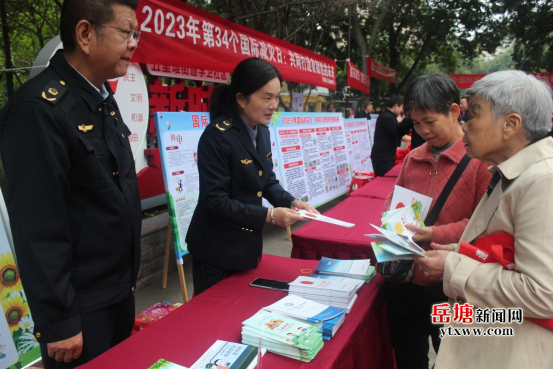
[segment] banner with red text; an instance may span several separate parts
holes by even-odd
[[[369,74],[370,77],[386,81],[395,85],[396,81],[396,72],[395,70],[380,64],[372,58],[367,58],[367,62],[368,66]]]
[[[232,72],[239,62],[250,57],[259,57],[276,66],[285,80],[336,89],[336,61],[300,47],[227,20],[180,1],[170,0],[141,0],[136,12],[142,34],[139,45],[131,61],[147,64],[156,64],[226,72]]]
[[[370,77],[364,74],[352,63],[348,61],[347,66],[347,85],[362,92],[367,95],[370,95]]]
[[[487,74],[450,74],[449,77],[453,79],[459,89],[467,89],[471,87],[477,81],[483,78]],[[553,73],[532,73],[532,75],[536,76],[545,82],[549,85],[549,87],[553,88]]]

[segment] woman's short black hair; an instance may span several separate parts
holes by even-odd
[[[120,5],[127,6],[134,10],[138,8],[138,0],[65,0],[62,7],[60,23],[60,37],[65,50],[72,51],[76,49],[75,31],[76,25],[82,20],[87,20],[91,22],[107,24],[115,18],[113,7],[115,5]]]
[[[405,94],[405,99],[404,110],[407,114],[416,109],[426,112],[431,111],[448,116],[452,103],[460,104],[459,91],[455,83],[451,78],[444,74],[430,74],[417,77],[409,86]]]
[[[256,91],[264,86],[273,79],[277,77],[282,84],[282,78],[277,68],[271,64],[259,58],[249,58],[240,62],[235,68],[231,78],[231,83],[228,85],[222,85],[216,88],[211,95],[210,104],[210,119],[213,120],[224,114],[238,113],[239,111],[236,96],[240,92],[247,100]]]

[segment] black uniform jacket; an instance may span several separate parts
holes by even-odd
[[[224,269],[239,270],[256,268],[262,253],[262,231],[266,221],[267,209],[261,206],[263,196],[275,207],[289,207],[294,198],[281,187],[273,171],[270,137],[269,129],[261,124],[257,124],[257,150],[255,147],[244,123],[239,116],[220,116],[210,123],[200,138],[198,149],[198,166],[200,178],[200,196],[188,232],[186,240],[191,255],[203,263]]]
[[[371,158],[373,162],[383,162],[394,161],[396,156],[396,151],[399,141],[397,137],[398,123],[396,115],[387,109],[381,113],[377,119],[375,127],[375,132],[374,145],[371,154]]]
[[[0,146],[7,179],[7,205],[19,269],[34,321],[37,337],[45,342],[52,342],[68,338],[81,331],[80,314],[121,301],[133,291],[138,271],[140,258],[141,208],[133,157],[128,139],[130,132],[123,121],[109,85],[105,84],[110,96],[105,100],[65,59],[60,50],[51,60],[50,66],[20,88],[0,113]]]

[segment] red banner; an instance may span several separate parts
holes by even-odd
[[[141,0],[136,12],[142,34],[139,45],[131,61],[140,63],[193,68],[226,72],[232,72],[237,64],[244,59],[255,56],[264,59],[277,67],[285,80],[336,89],[336,62],[306,49],[229,21],[180,1],[168,0]]]
[[[459,89],[467,89],[471,87],[477,81],[478,81],[488,74],[450,74],[449,77],[453,79]],[[531,74],[539,78],[545,82],[549,85],[549,87],[553,88],[553,73],[533,73]]]
[[[366,75],[361,72],[352,62],[348,62],[347,79],[347,85],[360,91],[367,95],[370,95],[370,78]]]
[[[371,58],[367,58],[367,62],[368,66],[369,74],[370,77],[386,81],[395,85],[396,81],[396,72],[395,70],[382,65],[377,62]]]

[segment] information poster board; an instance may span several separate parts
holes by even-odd
[[[363,119],[344,119],[344,125],[346,134],[347,144],[350,160],[351,158],[351,165],[352,173],[355,173],[359,171],[373,172],[372,162],[370,157],[372,148],[367,119],[361,118]]]
[[[337,113],[274,113],[273,118],[273,125],[278,152],[278,163],[282,178],[281,183],[285,189],[298,199],[308,202],[316,207],[321,205],[347,192],[351,181],[350,159],[348,154],[344,124],[341,114]]]
[[[19,273],[8,239],[9,232],[7,226],[9,224],[6,210],[1,191],[0,192],[0,210],[2,218],[0,222],[0,299],[3,316],[0,320],[0,368],[8,368],[12,369],[21,368],[38,360],[41,356],[39,344],[33,333],[34,325],[27,299],[24,292]]]
[[[165,112],[154,113],[159,149],[161,160],[171,228],[175,247],[177,263],[182,264],[184,255],[188,253],[185,240],[189,225],[199,197],[199,175],[197,165],[197,149],[200,138],[209,121],[209,113],[191,113],[181,112],[177,113]]]

